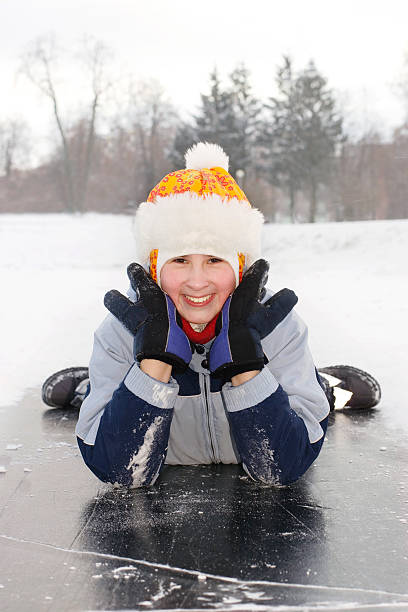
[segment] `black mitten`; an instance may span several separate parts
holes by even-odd
[[[128,267],[127,271],[132,287],[140,298],[134,303],[114,289],[105,294],[104,303],[106,307],[134,336],[134,357],[140,361],[146,358],[155,359],[165,362],[181,370],[185,370],[192,358],[191,346],[187,337],[177,322],[178,314],[172,300],[160,288],[147,273],[142,266],[136,263],[132,263]]]
[[[218,334],[211,347],[209,358],[210,371],[216,376],[228,380],[235,375],[252,370],[260,370],[264,367],[265,361],[261,343],[261,339],[270,333],[285,317],[297,302],[297,298],[293,291],[285,288],[272,297],[264,304],[259,303],[268,277],[269,264],[265,260],[259,259],[245,273],[241,282],[225,303],[217,320],[216,329]]]

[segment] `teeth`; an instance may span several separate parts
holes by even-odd
[[[201,303],[209,300],[211,296],[212,295],[208,295],[203,297],[198,298],[186,295],[186,297],[189,301],[190,300],[195,303]]]

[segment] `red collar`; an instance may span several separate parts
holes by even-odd
[[[194,330],[191,326],[189,322],[182,318],[182,326],[183,330],[187,336],[193,343],[198,344],[205,344],[215,337],[215,326],[218,315],[218,313],[206,326],[202,332],[198,332]]]

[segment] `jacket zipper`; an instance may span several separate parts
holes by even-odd
[[[215,446],[212,431],[210,417],[210,413],[208,400],[207,377],[203,373],[204,388],[204,392],[205,404],[207,420],[208,431],[211,449],[212,457],[213,462],[218,463],[218,458],[216,457]]]

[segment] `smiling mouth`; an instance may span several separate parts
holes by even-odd
[[[196,297],[185,295],[183,295],[185,301],[190,305],[196,307],[200,307],[205,306],[210,303],[215,296],[215,294],[211,294],[204,296],[200,297]]]

